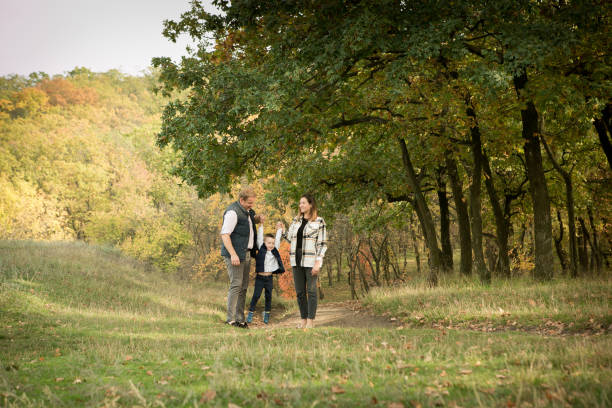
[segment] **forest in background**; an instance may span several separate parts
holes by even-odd
[[[178,64],[167,58],[154,58],[163,94],[182,93],[182,98],[172,100],[165,107],[158,144],[172,146],[181,156],[173,171],[204,196],[229,189],[240,177],[265,178],[268,197],[281,203],[295,202],[305,190],[316,192],[333,235],[326,267],[343,260],[350,281],[367,293],[369,285],[402,280],[407,247],[425,269],[430,286],[436,286],[440,277],[458,269],[463,276],[475,275],[484,283],[526,274],[540,280],[602,273],[609,265],[611,241],[612,175],[612,69],[610,43],[611,4],[595,0],[579,2],[486,1],[338,2],[218,2],[219,14],[207,12],[198,0],[179,19],[166,21],[164,34],[170,41],[187,34],[197,45]]]
[[[525,275],[542,279],[599,275],[609,268],[612,249],[612,115],[607,4],[515,4],[497,8],[471,2],[457,2],[441,16],[429,14],[440,7],[395,10],[393,1],[376,8],[333,2],[326,7],[287,4],[284,9],[225,5],[223,17],[206,13],[196,1],[178,22],[167,21],[165,35],[170,39],[187,32],[200,46],[178,64],[166,58],[153,59],[154,71],[139,78],[115,72],[94,73],[82,67],[52,79],[43,73],[0,78],[0,239],[71,239],[112,246],[167,272],[187,277],[219,279],[225,271],[218,252],[221,213],[242,183],[253,183],[259,194],[256,211],[267,214],[269,231],[277,220],[290,221],[300,194],[314,191],[330,230],[330,244],[322,272],[329,286],[344,278],[356,298],[373,286],[395,285],[422,276],[434,287],[443,275],[477,276],[483,283]],[[279,285],[289,290],[292,280],[283,277]]]
[[[157,74],[150,73],[141,77],[128,76],[117,71],[94,73],[85,68],[76,68],[65,75],[49,78],[45,73],[0,77],[0,238],[23,240],[77,240],[120,248],[125,253],[170,273],[197,279],[220,279],[225,268],[218,254],[220,216],[233,195],[216,193],[204,199],[172,173],[180,159],[180,153],[156,146],[156,136],[160,130],[162,110],[168,99],[156,94]],[[410,203],[395,200],[345,201],[343,205],[336,204],[345,197],[341,193],[338,198],[321,203],[331,231],[330,246],[322,272],[328,287],[341,280],[349,282],[352,297],[359,297],[375,286],[391,285],[427,275],[431,261],[422,229]],[[556,146],[550,150],[573,174],[577,223],[576,235],[580,275],[596,274],[609,265],[610,240],[608,171],[595,134],[586,127],[578,145],[566,145],[561,152]],[[524,276],[533,272],[533,222],[521,155],[516,151],[495,160],[495,185],[485,178],[489,195],[499,189],[505,219],[509,222],[510,276]],[[461,233],[453,194],[468,195],[463,189],[447,191],[448,169],[441,165],[431,173],[421,170],[425,196],[432,206],[433,220],[450,270],[459,270]],[[554,225],[557,258],[555,267],[569,274],[569,244],[562,179],[549,159],[547,172],[555,214]],[[289,220],[293,213],[288,192],[279,191],[278,179],[269,177],[252,180],[260,196],[256,208],[269,216],[268,231],[277,220]],[[495,215],[483,202],[483,256],[488,270],[495,271],[500,260],[495,231]],[[455,176],[461,186],[470,184],[470,158],[459,155]],[[291,294],[292,282],[288,275],[279,280],[281,293]],[[364,191],[377,187],[372,179],[363,181]]]
[[[223,204],[220,195],[206,200],[199,200],[193,188],[181,184],[179,179],[168,173],[177,155],[167,149],[161,151],[155,144],[155,135],[159,130],[163,98],[153,93],[157,77],[152,73],[137,77],[125,75],[115,70],[97,74],[85,68],[76,68],[65,75],[50,77],[43,73],[34,73],[27,77],[15,75],[0,78],[0,208],[0,239],[27,240],[76,240],[119,248],[125,253],[171,273],[181,271],[187,275],[196,272],[201,259],[216,242],[218,216],[215,209]]]

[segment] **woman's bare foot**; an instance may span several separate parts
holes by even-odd
[[[303,319],[298,323],[297,328],[299,329],[303,329],[307,327],[307,319]]]
[[[314,322],[314,320],[312,319],[307,319],[307,321],[305,327],[306,329],[310,329],[315,327]]]

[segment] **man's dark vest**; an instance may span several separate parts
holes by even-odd
[[[231,242],[233,247],[241,261],[244,261],[249,239],[249,217],[251,218],[254,240],[254,244],[251,252],[251,256],[254,256],[256,251],[255,240],[256,235],[254,217],[255,213],[252,209],[248,211],[241,206],[238,201],[229,205],[224,213],[224,217],[228,211],[233,210],[237,215],[237,223],[233,231],[230,235]],[[221,246],[221,255],[230,258],[231,256],[222,241]]]
[[[257,273],[261,272],[265,272],[264,263],[267,251],[267,247],[263,243],[257,254],[256,259],[256,271]],[[285,271],[280,255],[277,249],[273,248],[271,252],[275,257],[278,263],[279,267],[276,271],[272,273],[277,274],[284,273]]]

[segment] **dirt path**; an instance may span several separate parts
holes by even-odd
[[[315,322],[315,327],[341,327],[364,328],[394,328],[395,324],[388,318],[371,314],[366,311],[360,309],[357,302],[343,302],[339,303],[325,303],[318,306]],[[269,325],[264,325],[259,318],[255,318],[251,327],[256,328],[295,328],[301,320],[298,311],[296,313],[276,321],[273,318]]]

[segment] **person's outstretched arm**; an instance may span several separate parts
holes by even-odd
[[[282,235],[282,228],[277,228],[275,239],[275,248],[279,249],[281,241]]]
[[[264,239],[263,225],[260,224],[257,231],[257,247],[258,249],[263,245]]]

